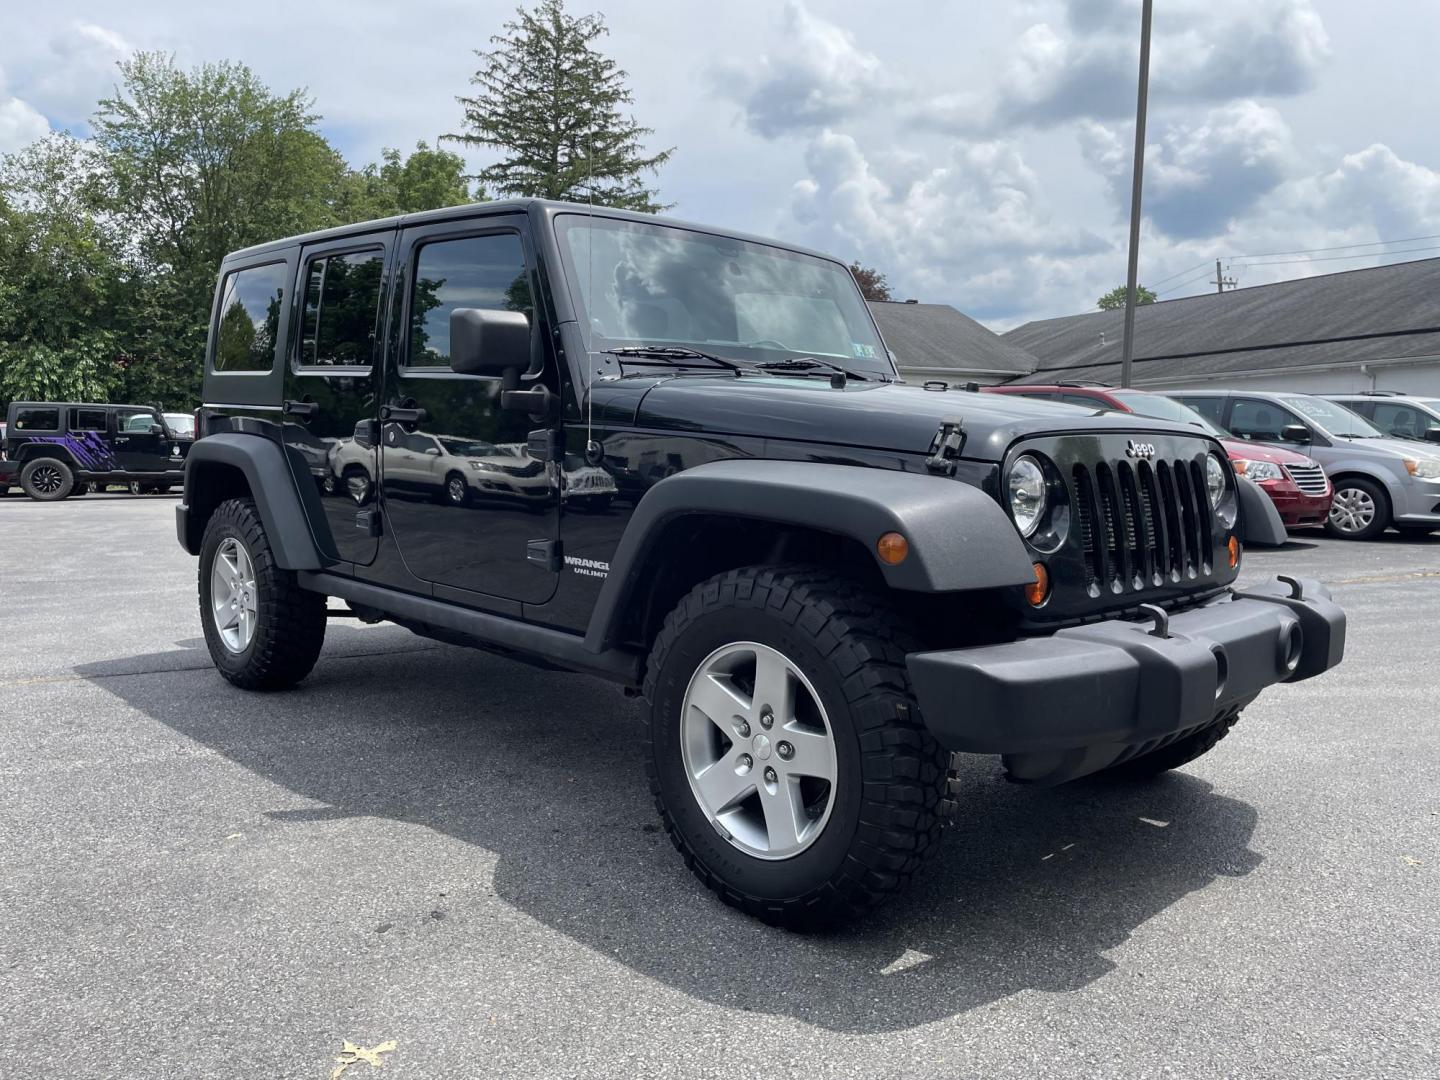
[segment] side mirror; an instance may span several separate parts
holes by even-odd
[[[431,446],[424,449],[423,453],[430,456],[440,456],[440,452],[438,448]]]
[[[1283,427],[1280,432],[1282,441],[1304,444],[1312,442],[1310,430],[1303,424],[1290,424]]]
[[[455,373],[494,377],[503,376],[507,370],[528,368],[530,360],[530,325],[525,313],[494,309],[456,308],[450,314],[450,367]]]
[[[1440,426],[1433,425],[1428,427],[1424,435],[1425,440],[1433,442],[1440,442]]]

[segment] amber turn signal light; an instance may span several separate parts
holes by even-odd
[[[1228,541],[1227,546],[1229,565],[1231,569],[1237,568],[1240,560],[1241,547],[1237,537],[1232,535]]]
[[[888,532],[880,537],[877,543],[877,552],[881,561],[889,565],[898,565],[908,557],[909,551],[908,542],[904,536],[896,532]]]
[[[1028,602],[1035,607],[1042,606],[1048,598],[1050,590],[1050,581],[1047,569],[1042,563],[1037,562],[1033,564],[1034,582],[1026,587],[1025,592]]]

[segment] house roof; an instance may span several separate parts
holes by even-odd
[[[974,372],[1020,375],[1032,371],[1037,362],[1029,353],[949,305],[924,303],[872,301],[868,304],[889,347],[896,355],[899,368],[932,372],[953,372],[957,375]]]
[[[1440,259],[1429,259],[1295,280],[1144,305],[1136,309],[1134,375],[1137,382],[1371,361],[1440,354]],[[1030,322],[1005,334],[1004,340],[1036,356],[1038,366],[1018,382],[1118,378],[1124,313],[1116,310]]]

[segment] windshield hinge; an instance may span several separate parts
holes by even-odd
[[[942,422],[931,444],[930,455],[926,460],[926,466],[931,472],[951,476],[955,474],[965,437],[963,421],[956,419]]]

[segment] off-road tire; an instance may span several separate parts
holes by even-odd
[[[152,489],[148,486],[137,481],[132,481],[127,484],[129,493],[135,496],[142,496],[150,493]]]
[[[224,501],[206,522],[199,558],[198,584],[200,615],[207,646],[215,666],[228,681],[246,690],[277,690],[293,687],[311,671],[323,646],[327,620],[325,597],[299,587],[294,572],[278,567],[253,500],[244,498]],[[211,572],[217,549],[228,536],[244,544],[254,566],[258,617],[253,637],[242,653],[231,652],[221,640],[211,608]]]
[[[1100,775],[1118,780],[1133,781],[1147,780],[1190,763],[1207,753],[1227,735],[1239,719],[1239,709],[1159,749],[1105,768]]]
[[[21,487],[30,498],[37,501],[59,501],[69,497],[75,484],[74,472],[65,461],[51,457],[40,457],[28,461],[20,470]],[[51,477],[58,477],[58,483],[51,487]],[[44,484],[43,490],[36,484]]]
[[[1345,532],[1333,525],[1328,515],[1324,526],[1326,534],[1337,539],[1364,541],[1376,539],[1384,533],[1391,523],[1392,509],[1388,494],[1380,483],[1362,477],[1346,477],[1334,483],[1336,498],[1344,490],[1357,489],[1367,494],[1372,500],[1376,508],[1375,515],[1370,524],[1357,531]]]
[[[690,869],[725,902],[766,922],[796,929],[818,929],[846,923],[901,890],[939,847],[950,757],[928,735],[909,683],[904,657],[917,646],[900,618],[880,598],[822,568],[787,566],[741,568],[716,575],[693,588],[666,618],[648,659],[644,690],[649,706],[650,753],[646,759],[649,781],[664,828]],[[768,645],[792,659],[814,686],[828,715],[837,758],[834,800],[824,832],[799,854],[778,861],[759,859],[731,845],[710,822],[691,790],[680,750],[681,709],[692,674],[717,647],[742,640]]]

